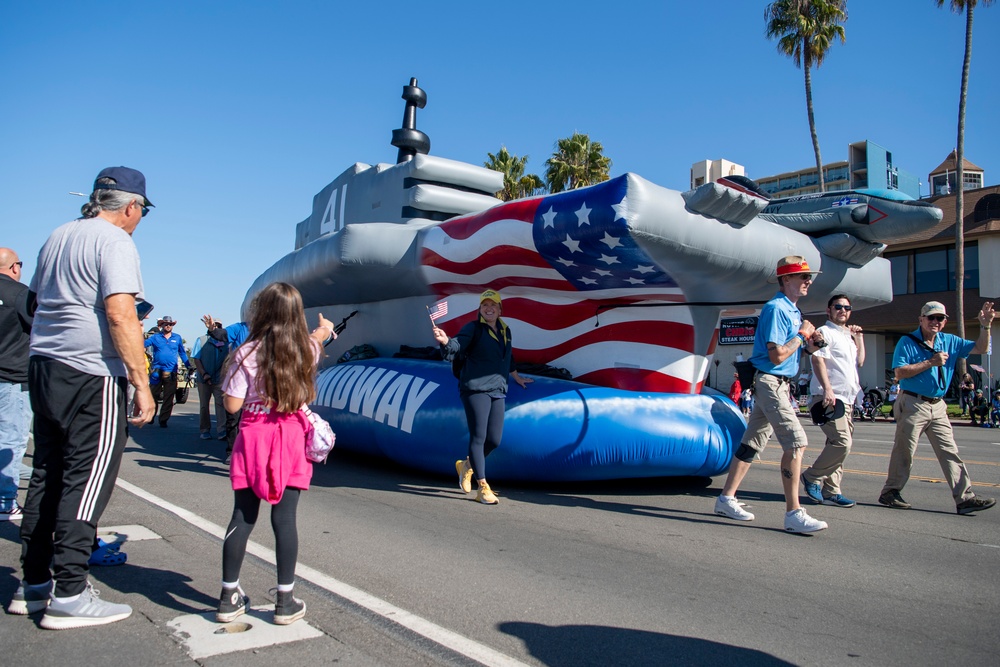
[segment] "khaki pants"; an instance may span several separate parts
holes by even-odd
[[[953,431],[946,412],[946,405],[943,400],[933,403],[901,392],[893,409],[897,422],[894,442],[889,464],[887,479],[882,494],[892,490],[901,491],[909,479],[913,457],[921,434],[925,433],[938,460],[946,480],[952,491],[956,504],[974,497],[967,468],[961,459],[953,435]]]
[[[838,419],[828,421],[820,427],[826,437],[825,447],[811,466],[803,472],[803,477],[810,482],[822,482],[823,492],[824,497],[834,496],[841,493],[841,481],[843,473],[843,465],[851,449],[854,427],[850,406],[845,406],[845,414]],[[822,401],[822,396],[814,396],[810,404],[810,408],[815,404]]]
[[[742,442],[757,452],[762,452],[773,433],[785,452],[806,447],[808,442],[803,428],[796,413],[797,407],[793,408],[789,398],[789,383],[780,380],[775,376],[757,372],[754,382],[755,397],[753,410],[748,420],[746,431]]]

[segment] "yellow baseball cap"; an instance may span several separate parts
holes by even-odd
[[[499,292],[492,290],[488,289],[481,294],[480,299],[480,304],[486,300],[491,300],[498,304],[501,304],[501,296]]]

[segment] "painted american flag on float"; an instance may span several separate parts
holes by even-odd
[[[479,293],[487,288],[501,291],[504,320],[512,327],[515,361],[547,364],[569,370],[579,382],[630,390],[689,393],[700,391],[709,360],[694,353],[694,328],[680,289],[664,269],[656,265],[631,236],[627,178],[623,176],[592,187],[498,205],[483,212],[452,219],[426,231],[422,241],[421,260],[423,275],[433,290],[450,304],[448,316],[436,323],[451,336],[475,315]]]

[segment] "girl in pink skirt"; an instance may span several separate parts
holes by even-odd
[[[261,499],[271,504],[271,522],[276,542],[277,586],[274,620],[276,624],[285,625],[304,617],[306,604],[292,595],[298,547],[296,512],[300,492],[308,489],[313,465],[305,456],[305,438],[310,425],[300,408],[315,399],[315,375],[323,344],[335,336],[332,323],[319,314],[319,327],[309,334],[300,293],[287,283],[273,283],[258,293],[251,306],[250,335],[228,360],[223,386],[225,409],[232,414],[243,411],[231,458],[230,476],[234,493],[234,508],[223,546],[223,584],[216,618],[217,622],[229,622],[243,614],[249,606],[249,599],[239,585],[239,576],[249,537],[257,520]]]

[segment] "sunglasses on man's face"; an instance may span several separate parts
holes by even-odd
[[[841,310],[849,312],[853,311],[852,310],[852,306],[850,305],[839,304],[835,304],[831,307],[836,310],[840,311]]]
[[[933,315],[928,315],[924,317],[933,322],[943,322],[947,319],[946,315],[935,314]]]

